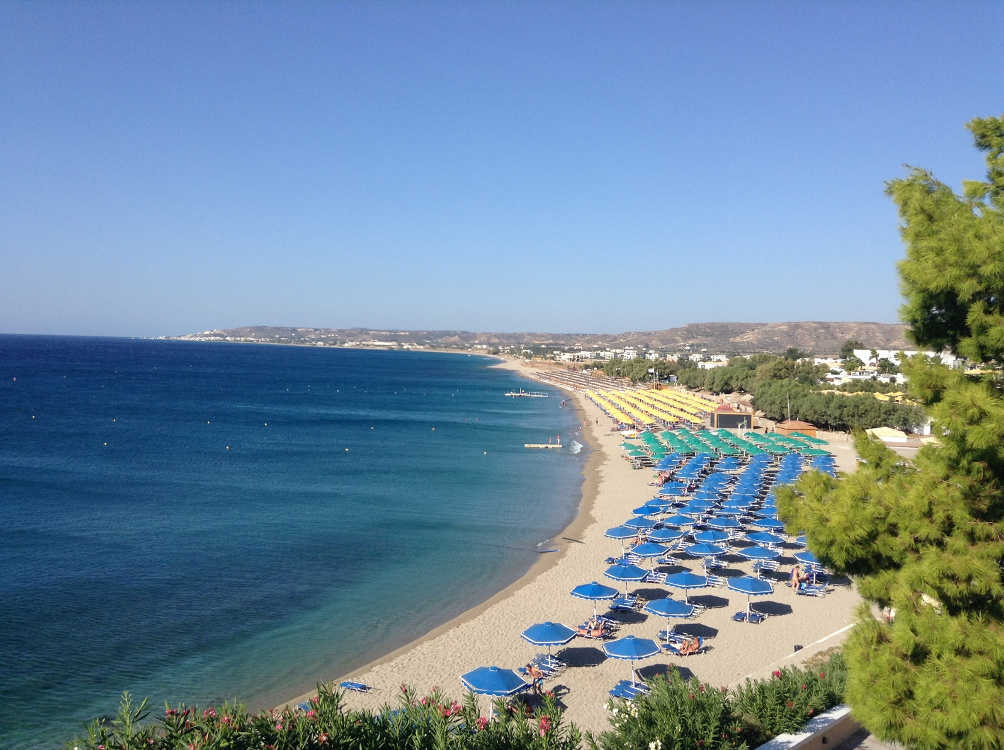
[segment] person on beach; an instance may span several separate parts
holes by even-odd
[[[697,636],[690,638],[683,641],[679,648],[679,655],[687,655],[697,653],[700,649],[700,640]]]
[[[531,688],[534,693],[539,695],[541,692],[541,688],[544,678],[543,672],[535,665],[531,663],[527,665],[527,672],[531,680]]]
[[[802,572],[800,565],[796,564],[791,570],[790,584],[791,588],[796,591],[808,581],[809,576]]]

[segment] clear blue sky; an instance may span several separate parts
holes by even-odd
[[[964,123],[973,117],[1004,114],[1003,3],[600,3],[397,3],[9,2],[0,3],[0,332],[129,335],[165,335],[248,324],[569,332],[650,330],[706,321],[897,320],[896,260],[903,255],[895,209],[883,192],[883,181],[905,174],[904,163],[926,167],[952,186],[985,173]]]

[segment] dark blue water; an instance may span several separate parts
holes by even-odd
[[[0,747],[56,747],[77,733],[82,721],[113,712],[124,689],[161,706],[165,700],[210,703],[237,698],[257,707],[274,704],[364,664],[460,613],[523,574],[536,558],[538,545],[566,525],[580,497],[582,453],[524,450],[523,443],[572,436],[577,417],[559,399],[506,399],[505,390],[534,387],[509,371],[489,367],[491,359],[464,355],[112,339],[0,336]]]

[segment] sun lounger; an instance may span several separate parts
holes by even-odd
[[[654,571],[650,571],[643,580],[643,582],[650,583],[665,584],[667,576],[667,574],[665,573]]]
[[[752,568],[754,573],[758,573],[765,570],[774,571],[778,571],[779,566],[776,560],[759,560],[754,562]]]
[[[642,683],[638,682],[633,683],[629,680],[622,680],[615,685],[609,692],[611,696],[628,700],[632,700],[639,695],[648,692],[648,687]]]
[[[636,596],[631,595],[627,597],[622,597],[612,600],[609,606],[610,611],[635,611],[640,605],[640,604]]]
[[[371,687],[363,683],[351,681],[344,681],[339,684],[341,688],[352,691],[361,692],[367,692],[373,689]]]
[[[706,576],[709,586],[720,587],[725,585],[725,580],[721,577],[715,575],[707,574]]]
[[[682,637],[662,644],[662,647],[669,653],[680,657],[694,655],[702,653],[705,649],[704,638],[698,638],[698,646],[696,650],[684,653],[680,650],[684,642]]]
[[[815,586],[807,585],[803,585],[796,589],[796,594],[800,595],[809,596],[820,597],[824,596],[832,590],[825,584]]]
[[[761,624],[767,617],[767,615],[757,612],[751,610],[748,615],[745,611],[741,611],[737,612],[733,615],[732,620],[738,622],[746,622],[754,624]]]
[[[723,569],[728,566],[717,557],[707,557],[703,559],[703,566],[706,572],[715,569]]]

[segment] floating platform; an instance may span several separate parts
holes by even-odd
[[[518,397],[541,398],[549,398],[549,392],[530,391],[526,391],[521,388],[518,392],[514,391],[506,392],[505,396],[514,398]]]
[[[523,446],[529,449],[559,449],[563,447],[560,443],[536,444],[528,443]]]

